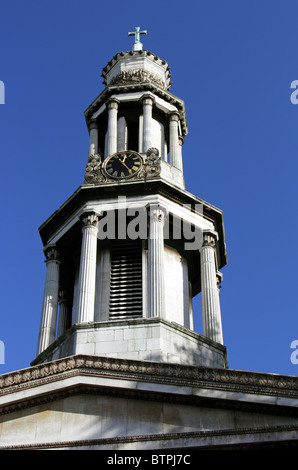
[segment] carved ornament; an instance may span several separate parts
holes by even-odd
[[[122,85],[141,83],[145,83],[150,82],[164,89],[167,89],[162,79],[156,75],[146,70],[142,69],[136,69],[134,70],[124,70],[119,73],[113,78],[109,84],[109,86],[118,85]]]
[[[160,176],[161,168],[161,158],[158,149],[154,148],[149,148],[146,154],[146,158],[142,167],[140,171],[135,175],[129,179],[129,181],[133,180],[148,179],[146,178],[158,177]],[[84,184],[94,184],[107,183],[116,181],[108,177],[106,173],[103,170],[103,163],[100,155],[90,155],[86,166],[85,179]]]

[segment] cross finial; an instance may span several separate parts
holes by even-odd
[[[135,37],[135,41],[133,44],[132,50],[135,51],[141,50],[143,49],[143,45],[140,41],[140,35],[143,34],[147,34],[147,31],[140,31],[140,27],[135,27],[135,31],[134,32],[130,32],[129,31],[128,36],[134,35]]]

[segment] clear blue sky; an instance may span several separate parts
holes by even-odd
[[[0,339],[5,345],[5,364],[0,364],[0,374],[29,366],[35,358],[45,274],[44,258],[38,227],[82,184],[88,149],[88,136],[83,113],[92,100],[103,90],[101,71],[115,53],[131,49],[132,39],[126,34],[137,26],[149,31],[142,39],[144,47],[167,61],[171,68],[173,84],[170,91],[185,101],[189,131],[183,151],[186,186],[188,191],[224,210],[228,264],[223,270],[221,301],[224,339],[230,368],[284,374],[297,375],[298,365],[291,363],[291,342],[298,339],[297,213],[298,107],[290,102],[290,83],[298,78],[298,2],[289,0],[205,0],[104,2],[93,0],[55,0],[48,2],[33,0],[2,0],[0,20],[0,79],[5,83],[5,104],[0,106],[1,204],[1,253],[0,276],[1,296]],[[200,309],[196,304],[197,318]]]

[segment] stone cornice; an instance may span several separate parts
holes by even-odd
[[[119,85],[111,86],[107,86],[93,102],[87,108],[84,113],[88,129],[91,118],[93,115],[103,104],[107,102],[112,95],[116,95],[122,93],[140,92],[145,91],[143,92],[149,91],[163,99],[167,102],[177,107],[181,121],[183,137],[188,134],[188,130],[185,112],[185,105],[183,101],[168,91],[162,88],[151,82],[142,82],[144,83],[130,84]]]
[[[189,204],[195,207],[196,203],[203,205],[204,218],[214,223],[215,228],[219,236],[219,241],[218,245],[220,250],[219,269],[226,265],[227,261],[227,257],[225,241],[225,236],[222,211],[214,206],[186,191],[175,187],[163,180],[158,178],[149,180],[129,181],[124,184],[114,183],[115,184],[84,185],[80,186],[68,199],[62,206],[58,209],[39,227],[39,231],[43,244],[46,245],[52,237],[53,233],[81,207],[87,202],[91,200],[101,200],[103,203],[105,198],[108,198],[115,194],[115,185],[117,185],[117,195],[124,195],[128,197],[136,195],[140,196],[148,194],[159,194],[180,205]]]
[[[65,376],[83,374],[144,382],[148,381],[160,384],[186,386],[237,392],[294,399],[298,400],[298,377],[272,374],[225,369],[220,369],[200,367],[145,361],[140,361],[115,358],[81,355],[64,358],[2,375],[0,377],[0,397],[14,392],[26,387],[33,387],[43,384],[50,380],[59,380]]]

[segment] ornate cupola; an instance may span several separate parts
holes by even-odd
[[[142,49],[142,45],[137,38],[131,51],[116,54],[103,70],[102,75],[105,88],[101,94],[92,102],[85,112],[85,116],[90,136],[88,164],[86,170],[85,183],[105,183],[118,181],[128,176],[134,178],[148,178],[158,176],[176,186],[184,188],[182,157],[182,145],[187,132],[187,126],[183,101],[173,95],[169,91],[171,84],[170,68],[166,61],[148,51]],[[107,164],[106,158],[121,152],[123,156],[131,152],[140,154],[145,164],[139,172],[134,171],[130,172],[123,164],[115,162],[115,157],[109,159]],[[136,31],[136,36],[143,32]]]
[[[82,160],[85,167],[83,183],[74,193],[40,228],[47,268],[37,354],[34,364],[79,354],[219,367],[227,367],[226,351],[223,341],[219,296],[220,270],[226,263],[226,255],[222,211],[186,191],[183,172],[182,147],[187,131],[184,102],[170,93],[171,79],[170,68],[166,61],[143,48],[139,35],[147,33],[136,27],[133,50],[116,54],[102,71],[104,89],[84,112],[89,136],[88,160]],[[194,332],[192,299],[197,294],[202,295],[203,332]]]

